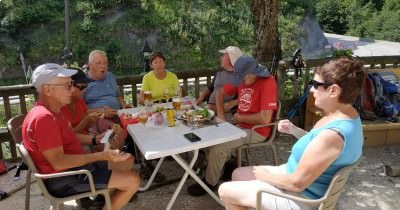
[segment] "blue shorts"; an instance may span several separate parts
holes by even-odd
[[[90,188],[88,178],[84,173],[79,175],[69,176],[55,178],[44,180],[46,186],[49,193],[56,197],[64,197],[90,191]],[[91,172],[96,189],[104,189],[108,187],[108,184],[112,171],[108,169],[108,165],[107,161],[99,161],[101,162],[96,162],[79,167],[73,168],[67,171],[74,171],[78,170],[85,169]]]

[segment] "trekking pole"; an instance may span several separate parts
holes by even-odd
[[[292,109],[288,112],[287,117],[287,119],[291,120],[300,108],[307,98],[310,92],[310,90],[312,86],[313,85],[309,84],[308,87],[304,93],[300,98],[299,100]]]

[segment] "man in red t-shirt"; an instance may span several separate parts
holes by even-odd
[[[76,73],[76,70],[66,69],[57,64],[48,63],[38,66],[34,71],[32,77],[32,84],[38,92],[39,98],[35,105],[27,115],[23,122],[22,131],[23,143],[40,173],[47,174],[58,172],[81,169],[86,169],[91,171],[96,189],[111,188],[115,189],[111,196],[111,204],[114,209],[121,209],[137,191],[139,186],[139,177],[132,171],[130,166],[123,169],[116,170],[108,169],[127,161],[133,164],[133,157],[128,153],[122,153],[118,150],[108,150],[96,153],[84,154],[80,142],[87,142],[89,145],[92,141],[92,136],[83,134],[76,135],[68,119],[60,111],[63,106],[70,103],[73,90],[71,76]],[[46,186],[48,190],[53,196],[60,197],[64,197],[83,192],[90,191],[87,176],[74,175],[72,176],[62,177],[44,180]]]
[[[255,125],[260,124],[265,124],[270,123],[273,119],[274,112],[277,108],[277,85],[275,79],[270,74],[266,68],[258,64],[253,58],[245,56],[241,56],[236,62],[234,66],[234,77],[229,84],[226,84],[217,95],[217,109],[218,117],[224,120],[223,103],[223,95],[238,95],[238,108],[237,112],[234,116],[234,121],[238,122],[238,126],[244,129],[247,133],[247,137],[234,141],[218,145],[208,148],[207,158],[208,164],[205,175],[205,182],[211,189],[215,189],[222,173],[224,165],[230,156],[231,150],[240,146],[250,141],[251,128]],[[270,127],[257,128],[256,133],[252,133],[251,142],[262,142],[270,135]],[[207,193],[199,184],[195,184],[188,187],[188,193],[193,196],[199,196]]]

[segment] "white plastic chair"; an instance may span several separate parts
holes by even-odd
[[[37,181],[37,182],[45,197],[50,201],[50,209],[63,209],[64,205],[62,204],[67,201],[80,199],[80,198],[92,196],[93,197],[97,195],[102,194],[105,198],[105,203],[108,210],[111,210],[111,203],[109,191],[108,189],[103,189],[97,190],[95,189],[92,174],[87,170],[83,170],[71,171],[49,174],[42,174],[38,173],[37,169],[31,158],[29,154],[23,145],[24,144],[17,144],[17,147],[20,152],[22,157],[24,161],[32,172]],[[52,196],[48,191],[44,183],[43,179],[47,179],[66,176],[76,175],[79,174],[85,174],[88,178],[90,187],[90,191],[83,193],[78,194],[60,198]],[[81,208],[80,201],[77,201],[79,210]]]
[[[22,139],[22,125],[26,114],[21,114],[11,118],[7,123],[7,128],[13,139],[15,144],[17,144],[21,143]],[[26,176],[26,185],[25,206],[25,210],[29,210],[30,202],[30,193],[31,177],[32,171],[28,168]]]
[[[257,192],[257,210],[262,210],[262,193],[267,193],[273,195],[278,196],[296,201],[309,204],[315,204],[315,205],[319,204],[318,210],[334,210],[337,202],[344,188],[350,173],[361,161],[361,156],[356,162],[341,169],[334,175],[328,188],[325,194],[322,198],[316,199],[310,199],[299,197],[281,192],[277,191],[272,191],[268,189],[262,189]]]
[[[275,137],[276,139],[278,121],[281,111],[281,104],[278,100],[278,108],[275,114],[275,120],[271,123],[266,124],[262,125],[256,125],[252,127],[250,136],[257,131],[254,130],[261,127],[271,127],[271,130],[270,135],[265,141],[258,143],[248,143],[241,146],[236,149],[237,157],[237,163],[238,167],[242,167],[242,150],[244,149],[245,151],[246,165],[249,165],[249,148],[270,146],[272,150],[273,160],[275,165],[277,165],[278,161],[276,153],[276,149],[274,143]],[[249,142],[251,142],[251,136]]]

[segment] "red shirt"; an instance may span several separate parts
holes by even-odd
[[[50,164],[43,155],[42,152],[51,149],[62,146],[65,154],[85,154],[80,143],[75,134],[69,121],[62,113],[55,113],[48,109],[44,103],[39,100],[25,118],[22,127],[22,136],[24,145],[36,166],[39,172],[45,174],[59,172],[52,168]]]
[[[73,128],[77,126],[84,118],[87,111],[87,106],[83,98],[78,98],[78,99],[72,102],[75,106],[75,113],[71,112],[67,106],[62,107],[61,110],[64,116],[68,117],[71,123]],[[82,132],[84,133],[88,133],[87,130],[86,132]]]
[[[224,86],[224,92],[229,95],[238,94],[238,108],[237,112],[241,114],[246,115],[258,113],[263,110],[277,110],[277,85],[275,80],[273,76],[265,78],[260,78],[252,85],[248,86],[243,83],[240,84],[237,88],[229,84]],[[256,129],[259,134],[263,136],[268,137],[270,132],[270,127],[265,127]],[[255,125],[239,122],[240,126],[246,129],[250,129]]]

